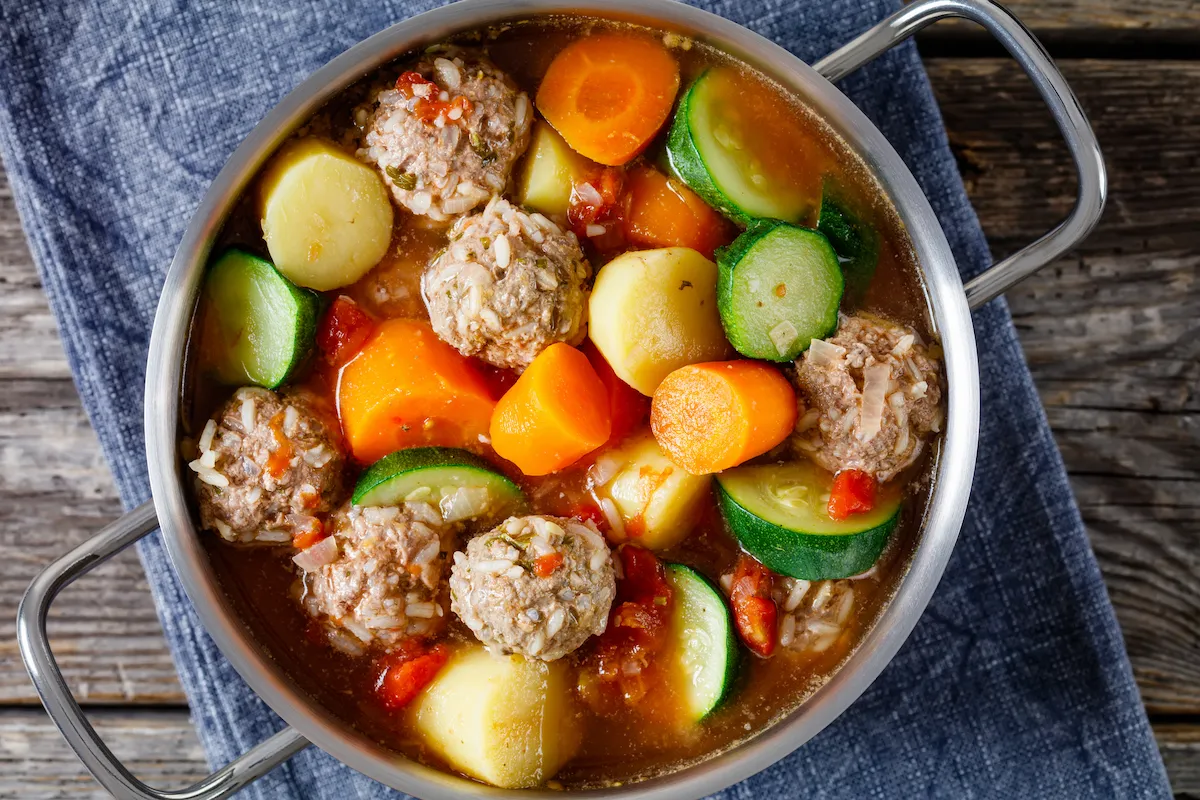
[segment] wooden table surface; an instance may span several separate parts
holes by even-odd
[[[1102,224],[1085,244],[1007,295],[1120,622],[1142,696],[1177,796],[1200,798],[1200,61],[1200,3],[1184,0],[1015,0],[1009,5],[1047,44],[1094,124],[1110,170],[1111,193]],[[22,591],[38,568],[120,514],[114,487],[76,393],[5,179],[0,173],[0,798],[103,797],[46,719],[19,660],[12,623]],[[100,733],[135,772],[155,784],[177,786],[205,774],[205,766],[139,564],[130,551],[68,589],[53,610],[51,629],[55,648],[76,695],[90,707]],[[968,26],[948,22],[922,34],[921,46],[969,192],[997,257],[1043,234],[1067,212],[1075,195],[1072,169],[1052,122],[1019,70],[984,35]]]

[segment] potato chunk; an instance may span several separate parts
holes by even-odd
[[[531,143],[524,162],[518,186],[518,202],[524,207],[550,215],[566,216],[573,184],[584,179],[590,170],[599,167],[595,163],[575,152],[549,124],[539,119],[534,125]]]
[[[693,475],[671,462],[650,434],[633,437],[602,457],[615,459],[623,465],[608,483],[596,491],[612,499],[625,525],[624,534],[609,532],[609,539],[615,543],[632,540],[653,551],[661,551],[677,545],[690,533],[702,502],[709,490],[709,477]]]
[[[574,753],[581,738],[572,704],[566,665],[562,662],[549,663],[512,656],[494,656],[481,647],[472,647],[454,656],[414,703],[411,713],[414,727],[426,744],[458,771],[501,788],[531,788],[551,778]]]
[[[322,291],[353,284],[382,259],[390,244],[394,213],[385,187],[376,172],[332,144],[314,137],[291,141],[280,150],[265,171],[259,189],[261,223],[265,241],[276,268],[295,284]]]
[[[625,253],[606,264],[598,273],[590,300],[589,336],[620,378],[646,396],[652,395],[660,382],[675,369],[691,364],[725,359],[733,352],[723,332],[716,301],[717,266],[695,250],[676,247]]]

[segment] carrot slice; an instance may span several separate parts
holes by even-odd
[[[567,46],[553,60],[538,90],[535,104],[546,119],[578,153],[602,164],[614,166],[626,163],[642,151],[667,120],[679,86],[679,67],[673,56],[660,43],[638,34],[604,33],[586,37]]]
[[[566,467],[607,441],[611,432],[611,416],[606,388],[583,353],[564,343],[555,343],[541,352],[496,406],[490,428],[492,446],[498,455],[514,463],[527,475],[544,475]]]
[[[673,462],[694,475],[710,474],[738,465],[773,448],[784,440],[794,428],[798,412],[795,391],[777,368],[755,361],[728,361],[696,364],[677,369],[664,379],[652,396],[651,425],[656,440]]]
[[[495,403],[484,376],[463,356],[436,337],[428,323],[413,320],[395,319],[382,322],[357,355],[341,372],[337,394],[339,415],[351,450],[358,460],[369,463],[402,447],[434,445],[478,448],[481,436],[486,434]]]
[[[626,190],[630,200],[625,222],[627,239],[635,243],[650,247],[688,247],[701,253],[711,260],[715,249],[732,241],[737,232],[734,226],[680,181],[669,177],[649,166],[641,165],[630,170],[626,178]]]

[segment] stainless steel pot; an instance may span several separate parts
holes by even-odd
[[[926,606],[945,568],[963,521],[976,458],[979,410],[979,373],[969,312],[1067,251],[1089,233],[1100,216],[1106,193],[1105,169],[1095,137],[1072,92],[1042,47],[1015,17],[989,0],[918,0],[810,67],[773,43],[725,19],[671,0],[464,0],[398,24],[348,50],[302,83],[256,126],[215,179],[191,221],[167,275],[152,334],[145,394],[145,435],[153,501],[134,510],[46,568],[30,585],[19,611],[18,640],[27,669],[52,719],[95,778],[116,797],[140,800],[211,800],[227,797],[312,743],[371,778],[426,800],[474,797],[535,797],[540,793],[493,789],[410,762],[349,731],[294,688],[231,612],[216,582],[185,499],[186,490],[176,440],[185,349],[190,322],[210,248],[235,201],[278,145],[319,107],[354,80],[406,52],[464,29],[546,13],[573,12],[640,21],[693,36],[752,64],[801,96],[861,155],[895,205],[916,250],[944,351],[949,390],[947,423],[934,488],[912,565],[877,623],[841,670],[789,717],[735,749],[684,770],[642,783],[588,792],[599,799],[636,795],[651,800],[693,800],[742,780],[789,754],[829,724],[864,691],[899,649]],[[883,135],[832,84],[928,24],[949,17],[971,18],[995,36],[1024,68],[1051,111],[1067,143],[1078,172],[1078,198],[1072,213],[1055,229],[963,286],[942,228],[912,175]],[[159,526],[176,571],[210,635],[245,680],[290,726],[192,787],[177,791],[154,790],[133,777],[100,740],[71,695],[50,650],[46,629],[47,610],[60,589]]]

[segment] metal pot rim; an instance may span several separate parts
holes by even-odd
[[[636,795],[653,800],[693,800],[749,777],[789,754],[829,724],[867,688],[905,641],[929,601],[950,556],[964,517],[976,458],[979,418],[978,366],[969,307],[953,256],[936,216],[910,171],[877,128],[824,77],[781,47],[731,21],[672,0],[465,0],[403,21],[349,49],[294,89],[251,131],[214,180],[191,219],[167,274],[151,336],[145,395],[145,433],[151,489],[164,540],[177,574],[209,634],[242,677],[272,709],[313,743],[355,769],[387,785],[426,800],[448,800],[471,796],[541,797],[544,793],[494,789],[417,764],[369,743],[299,694],[254,642],[245,625],[232,614],[212,573],[188,508],[176,440],[185,345],[200,280],[213,241],[235,201],[269,155],[303,120],[349,83],[407,51],[460,30],[547,13],[573,13],[635,20],[699,38],[764,71],[800,96],[859,153],[897,209],[922,267],[934,324],[942,339],[948,382],[947,422],[921,536],[907,573],[871,631],[831,679],[786,718],[746,742],[692,766],[648,781],[587,792],[596,798]]]

